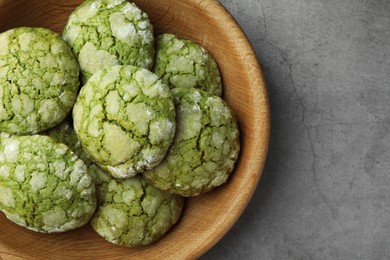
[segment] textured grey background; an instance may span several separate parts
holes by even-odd
[[[265,170],[257,190],[247,209],[232,230],[212,249],[201,258],[204,259],[390,259],[390,0],[222,0],[221,2],[237,20],[250,39],[262,65],[269,90],[272,118],[272,131],[269,154]]]

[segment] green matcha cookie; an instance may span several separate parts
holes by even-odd
[[[98,172],[102,170],[97,167],[85,153],[77,136],[71,123],[67,121],[65,121],[60,124],[52,129],[48,130],[46,134],[58,143],[62,143],[68,146],[85,164],[93,180],[96,181],[97,176]]]
[[[72,124],[68,121],[63,121],[62,123],[53,128],[50,129],[45,133],[57,142],[62,143],[66,145],[88,166],[93,163],[92,162],[89,158],[84,152],[75,132]]]
[[[149,69],[152,67],[154,55],[154,39],[152,26],[146,13],[140,10],[136,5],[125,0],[87,0],[76,9],[70,16],[64,30],[63,37],[70,46],[78,58],[84,82],[94,73],[101,69],[108,68],[114,65],[133,65]]]
[[[159,239],[177,222],[181,215],[184,203],[184,198],[163,192],[146,183],[142,178],[138,176],[124,180],[117,180],[106,175],[101,175],[101,185],[97,187],[98,195],[100,202],[97,212],[91,220],[91,224],[98,234],[111,243],[133,247],[149,245]]]
[[[85,164],[65,145],[57,143],[49,137],[38,135],[32,136],[13,136],[1,139],[0,150],[0,209],[5,213],[6,217],[17,224],[32,230],[45,233],[62,232],[80,227],[88,222],[96,209],[96,200],[95,187],[90,176],[87,172]]]
[[[221,96],[222,92],[222,86],[220,73],[217,64],[211,55],[202,47],[192,41],[178,38],[171,34],[164,34],[157,37],[156,42],[156,58],[154,72],[161,77],[164,83],[169,84],[174,88],[182,87],[189,88],[198,88],[208,92],[214,95]]]
[[[114,177],[121,178],[131,177],[142,171],[153,168],[163,159],[173,139],[175,131],[175,110],[173,98],[168,86],[162,83],[155,74],[145,69],[129,66],[116,66],[95,73],[81,90],[73,110],[74,128],[84,150],[92,160],[96,162],[98,166],[111,173]]]
[[[67,115],[75,102],[79,85],[79,67],[73,53],[65,42],[55,33],[46,29],[22,27],[10,30],[0,34],[0,131],[17,134],[29,134],[43,131],[61,122]]]
[[[210,190],[226,182],[233,169],[239,153],[239,133],[237,123],[227,105],[221,98],[211,95],[204,91],[192,88],[178,88],[173,90],[177,112],[177,132],[172,145],[163,161],[157,166],[151,170],[144,173],[144,178],[158,188],[176,194],[184,196],[195,196]]]

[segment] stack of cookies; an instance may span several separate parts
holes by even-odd
[[[158,240],[176,224],[183,211],[185,197],[201,195],[225,183],[232,172],[239,155],[240,145],[237,121],[222,97],[222,80],[217,64],[209,52],[194,42],[168,34],[155,36],[147,14],[134,4],[124,0],[87,0],[70,15],[62,36],[43,28],[16,28],[0,34],[0,164],[0,208],[10,220],[31,230],[48,233],[65,231],[77,228],[89,222],[96,232],[110,242],[127,246],[148,245]]]

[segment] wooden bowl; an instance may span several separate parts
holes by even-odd
[[[249,201],[258,183],[267,153],[270,123],[268,98],[266,88],[258,61],[248,40],[235,21],[217,0],[134,0],[136,4],[150,15],[156,34],[168,32],[193,40],[208,49],[216,59],[222,73],[224,88],[224,98],[233,110],[239,122],[241,133],[241,141],[242,147],[240,157],[234,173],[226,184],[200,197],[188,199],[182,219],[171,231],[158,242],[150,246],[141,248],[129,248],[110,244],[100,237],[88,226],[61,234],[42,234],[29,231],[13,224],[0,213],[0,258],[51,259],[121,259],[125,258],[136,259],[186,259],[197,258],[218,242],[237,220]],[[61,33],[69,15],[83,0],[0,0],[0,32],[19,26],[44,27]]]

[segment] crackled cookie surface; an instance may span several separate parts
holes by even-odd
[[[32,136],[9,136],[1,139],[0,150],[0,209],[5,213],[6,217],[17,224],[32,230],[45,233],[62,232],[80,227],[88,222],[96,208],[96,200],[95,187],[90,175],[87,173],[85,164],[65,145],[56,143],[51,137],[37,135]]]
[[[133,65],[150,69],[153,63],[154,53],[154,39],[152,26],[146,13],[139,9],[136,5],[125,0],[87,0],[76,9],[70,16],[64,30],[63,37],[70,46],[78,58],[84,82],[95,72],[101,69],[108,68],[114,65]]]
[[[50,129],[45,133],[58,143],[62,143],[68,146],[71,150],[73,152],[84,162],[87,167],[87,169],[90,174],[92,179],[96,181],[97,176],[98,172],[102,170],[95,165],[92,161],[86,154],[83,150],[81,143],[77,137],[75,131],[71,122],[66,120],[55,127]]]
[[[100,185],[97,186],[98,195],[100,203],[97,212],[91,220],[91,224],[98,234],[105,238],[109,242],[116,244],[128,246],[143,246],[148,245],[156,241],[160,238],[177,222],[181,215],[184,203],[184,198],[163,192],[150,185],[138,176],[124,180],[118,180],[103,174],[100,177]]]
[[[0,131],[11,133],[22,134],[34,133],[46,130],[62,121],[70,111],[75,102],[79,85],[79,69],[76,58],[66,43],[55,33],[43,28],[33,28],[23,27],[10,30],[0,34]]]
[[[87,157],[83,151],[80,141],[79,141],[72,125],[67,119],[60,124],[53,128],[49,129],[46,133],[46,134],[59,143],[62,143],[66,145],[81,159],[87,164],[91,162],[89,158]]]
[[[177,107],[177,132],[174,141],[162,163],[151,170],[144,173],[144,177],[157,188],[184,196],[193,196],[201,194],[214,188],[226,182],[230,174],[233,169],[239,153],[239,133],[237,124],[230,110],[224,101],[220,98],[198,89],[184,88],[173,89],[173,93],[175,97],[175,103]]]
[[[121,178],[131,177],[158,164],[164,157],[173,139],[175,131],[175,109],[172,95],[168,87],[159,80],[157,76],[150,71],[132,66],[116,66],[95,73],[81,90],[73,110],[74,128],[84,150],[100,167],[111,173],[114,177]]]
[[[162,78],[163,82],[170,85],[173,89],[177,87],[198,88],[204,90],[214,95],[221,96],[222,92],[222,86],[220,73],[217,65],[213,57],[201,46],[189,40],[184,39],[180,39],[171,34],[164,34],[158,36],[156,40],[156,60],[154,70],[155,73]]]

